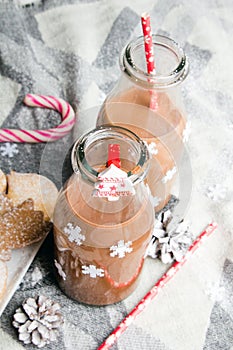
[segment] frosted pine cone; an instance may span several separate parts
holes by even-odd
[[[147,256],[154,258],[160,258],[162,262],[166,264],[170,263],[174,260],[179,261],[182,259],[192,242],[193,237],[189,229],[189,225],[182,220],[176,223],[172,222],[173,217],[171,211],[168,210],[158,215],[158,220],[156,221],[152,237],[147,250]]]
[[[25,300],[21,307],[17,309],[13,317],[14,319],[13,326],[18,329],[19,335],[19,340],[23,341],[25,345],[31,343],[41,348],[53,341],[57,340],[58,330],[63,322],[63,318],[60,312],[60,305],[57,303],[44,296],[40,296],[36,298],[29,298]]]

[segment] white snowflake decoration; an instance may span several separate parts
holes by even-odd
[[[156,143],[154,142],[149,143],[149,144],[145,141],[146,144],[150,153],[153,155],[159,154],[158,153],[158,151]]]
[[[16,144],[6,143],[0,147],[0,151],[2,156],[6,156],[10,158],[13,158],[15,154],[18,154],[19,152],[19,151]]]
[[[124,240],[119,240],[121,241],[118,241],[117,245],[114,245],[110,247],[110,256],[113,257],[118,256],[120,258],[124,258],[126,254],[127,253],[131,253],[133,250],[133,248],[129,246],[133,245],[132,244],[131,240],[125,243]]]
[[[43,279],[43,275],[39,268],[36,266],[32,272],[31,275],[32,287],[34,287],[37,283]]]
[[[174,166],[173,168],[167,171],[166,175],[162,178],[162,182],[165,184],[166,183],[173,178],[173,177],[177,171],[177,168]]]
[[[56,259],[55,258],[54,263],[57,269],[58,273],[63,279],[64,280],[66,280],[66,275],[62,268],[62,266],[58,263]]]
[[[216,184],[212,186],[209,186],[206,193],[209,198],[216,202],[217,202],[224,199],[226,196],[226,188],[220,184]]]
[[[212,301],[216,301],[220,303],[225,299],[226,301],[226,290],[224,286],[219,286],[219,284],[214,282],[206,286],[205,291],[205,292]]]
[[[100,268],[98,268],[94,265],[88,265],[90,266],[83,265],[82,268],[82,273],[85,274],[89,274],[91,278],[96,278],[97,276],[100,277],[104,277],[104,270]]]
[[[186,125],[185,129],[183,130],[182,139],[183,137],[183,142],[187,142],[189,139],[189,137],[191,133],[191,122],[187,122]]]
[[[75,226],[75,228],[72,223],[68,223],[66,227],[64,229],[64,234],[65,232],[68,236],[68,240],[69,238],[70,242],[74,242],[78,245],[80,246],[85,239],[85,236],[80,233],[81,232],[81,228],[79,226]]]
[[[161,198],[156,196],[151,196],[151,202],[154,208],[158,207],[159,203],[160,205],[161,199]]]
[[[43,280],[43,274],[39,268],[39,267],[36,266],[33,270],[32,272],[27,274],[22,282],[19,286],[18,289],[24,290],[29,288],[27,287],[33,288]]]

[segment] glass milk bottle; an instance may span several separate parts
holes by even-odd
[[[83,136],[74,144],[71,157],[74,173],[68,180],[59,195],[54,214],[55,265],[59,284],[62,290],[70,297],[81,302],[94,305],[104,305],[117,302],[127,297],[136,287],[143,266],[145,251],[150,240],[154,222],[154,212],[151,201],[149,188],[144,181],[149,165],[149,153],[146,144],[135,134],[124,128],[112,126],[113,127],[102,127],[95,129]]]
[[[183,142],[187,135],[188,131],[186,125],[185,110],[182,101],[180,86],[188,73],[188,64],[187,59],[183,51],[176,42],[169,38],[159,35],[153,35],[153,43],[156,66],[156,73],[152,75],[147,74],[144,46],[144,37],[140,37],[130,43],[124,48],[120,57],[120,65],[122,72],[121,76],[117,84],[107,97],[100,111],[97,122],[97,125],[109,124],[114,125],[120,125],[131,130],[144,140],[147,144],[152,157],[149,173],[147,179],[153,197],[154,207],[156,211],[160,210],[168,201],[170,197],[172,186],[178,173],[183,146]]]

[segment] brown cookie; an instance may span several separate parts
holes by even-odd
[[[9,211],[13,208],[13,204],[12,200],[8,198],[5,194],[1,194],[0,192],[0,215],[2,215],[8,211]]]
[[[13,204],[11,200],[7,198],[7,196],[3,194],[0,194],[0,217],[6,213],[7,212],[12,210],[13,206]],[[6,261],[10,260],[11,256],[11,250],[7,249],[5,246],[5,244],[4,243],[1,249],[1,247],[2,243],[0,238],[0,260]]]
[[[29,198],[32,198],[34,202],[34,206],[35,210],[43,211],[45,220],[50,220],[52,217],[56,201],[58,195],[58,191],[54,183],[47,178],[43,176],[37,174],[29,173],[18,173],[13,171],[7,176],[8,186],[8,196],[12,201],[15,206],[20,204]]]
[[[8,211],[0,217],[0,250],[3,256],[10,249],[15,249],[27,246],[40,240],[48,233],[51,227],[50,223],[44,221],[44,215],[42,211],[38,211],[34,210],[33,205],[33,199],[28,199],[16,207],[13,207],[11,211]]]

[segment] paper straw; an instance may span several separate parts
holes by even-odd
[[[56,127],[48,129],[38,130],[16,129],[0,129],[0,142],[7,142],[28,143],[32,143],[51,142],[56,140],[64,136],[70,132],[73,127],[75,123],[75,114],[71,106],[67,102],[62,99],[51,96],[49,96],[28,94],[25,96],[24,103],[28,106],[35,107],[39,107],[51,109],[58,111],[62,117],[62,122]]]
[[[120,145],[118,144],[109,144],[108,147],[108,156],[107,165],[108,167],[112,164],[119,168],[121,167],[120,152]]]
[[[144,13],[141,17],[141,21],[144,38],[145,55],[146,59],[147,71],[148,74],[155,74],[156,70],[154,57],[153,44],[151,27],[150,20],[150,16],[148,13]],[[154,91],[150,91],[151,96],[150,103],[150,108],[154,110],[158,110],[158,102],[157,95]]]
[[[207,237],[217,228],[217,224],[214,222],[209,224],[205,230],[199,235],[189,248],[187,252],[180,262],[175,261],[168,270],[154,285],[151,289],[141,300],[134,308],[122,321],[102,344],[97,350],[107,350],[111,348],[111,347],[119,338],[129,326],[137,317],[150,303],[158,294],[161,289],[171,280],[189,258],[198,249],[205,239]]]
[[[150,15],[146,13],[144,14],[142,14],[141,19],[142,27],[144,38],[145,53],[146,57],[147,71],[148,74],[155,74],[155,65],[154,56],[153,45],[151,28],[150,19]]]

